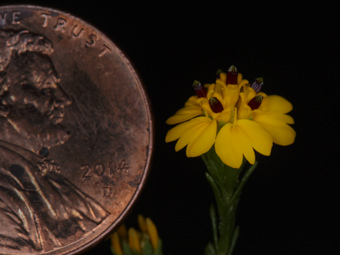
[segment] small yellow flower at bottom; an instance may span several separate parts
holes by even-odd
[[[142,215],[138,215],[137,221],[139,226],[140,232],[133,228],[129,228],[127,232],[124,224],[114,233],[110,236],[111,242],[111,248],[112,252],[116,255],[126,255],[124,252],[128,254],[132,254],[155,255],[153,254],[162,255],[161,245],[162,246],[160,238],[159,238],[157,229],[155,225],[149,217],[145,219]]]

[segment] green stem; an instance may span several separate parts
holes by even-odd
[[[202,158],[207,168],[206,177],[213,191],[215,199],[217,212],[217,217],[213,205],[210,209],[210,214],[213,230],[213,237],[214,241],[213,243],[215,254],[222,255],[231,255],[235,246],[239,232],[239,230],[236,224],[236,213],[237,207],[242,190],[246,182],[257,166],[257,162],[253,165],[241,176],[242,170],[245,164],[245,160],[239,169],[232,168],[224,164],[217,155],[213,146],[210,151],[203,155]]]

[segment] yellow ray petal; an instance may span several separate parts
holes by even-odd
[[[148,233],[150,237],[151,243],[155,251],[157,249],[158,245],[159,238],[157,229],[156,227],[150,218],[147,218],[146,220],[147,230],[148,228]]]
[[[273,140],[274,143],[280,145],[285,146],[293,144],[295,140],[296,134],[296,133],[293,128],[288,125],[283,123],[280,125],[273,125],[269,123],[264,123],[262,122],[261,124],[267,131],[271,136]]]
[[[118,228],[117,232],[119,236],[119,237],[126,238],[127,238],[128,234],[127,235],[127,230],[125,224],[123,224]]]
[[[271,136],[270,135],[262,126],[255,122],[250,120],[242,119],[237,121],[237,126],[241,128],[246,135],[248,140],[249,141],[251,146],[257,151],[262,154],[268,156],[270,155],[273,141]]]
[[[191,96],[186,102],[184,107],[179,110],[172,116],[166,120],[166,123],[170,125],[177,124],[185,121],[195,117],[202,114],[202,110],[201,105],[196,101],[200,99],[196,96]]]
[[[129,241],[129,245],[132,250],[135,250],[139,252],[140,254],[141,250],[140,244],[139,240],[138,233],[135,229],[131,228],[130,228],[128,232],[129,238],[128,243]]]
[[[180,138],[187,130],[192,129],[195,125],[199,124],[196,119],[198,119],[199,118],[195,118],[188,121],[182,123],[174,127],[168,131],[166,135],[165,140],[167,143],[170,142],[174,141]]]
[[[145,219],[140,213],[137,217],[137,221],[140,229],[142,232],[147,233],[147,227]]]
[[[185,107],[176,112],[176,114],[170,117],[166,120],[166,124],[172,125],[180,123],[191,119],[197,116],[202,115],[202,111],[201,107]]]
[[[253,120],[255,121],[259,121],[264,120],[267,122],[275,123],[279,124],[283,123],[290,124],[294,124],[294,119],[289,115],[281,113],[273,112],[259,112],[255,111],[253,115]]]
[[[204,131],[211,123],[212,122],[217,122],[207,117],[198,117],[188,121],[189,122],[186,127],[180,128],[179,132],[182,132],[175,146],[175,150],[178,151],[185,147],[187,145],[194,141],[201,136]],[[198,155],[194,154],[198,151],[195,151],[192,155],[188,149],[187,150],[187,156],[189,157],[193,157],[201,155],[201,154]],[[204,151],[206,147],[202,148],[200,148]],[[216,135],[216,128],[215,130],[215,137]],[[210,148],[213,145],[211,144]],[[208,146],[210,145],[206,145],[204,146]],[[184,124],[179,124],[181,125],[185,124],[183,123]],[[214,141],[213,139],[212,144]]]
[[[244,156],[250,164],[254,164],[255,162],[255,155],[251,142],[246,134],[243,129],[238,126],[234,126],[233,129],[234,127],[237,131],[237,139],[239,140],[239,144],[241,147],[242,152]]]
[[[282,126],[275,128],[277,129],[270,130],[271,134],[273,138],[274,143],[284,146],[290,145],[294,143],[296,135],[296,133],[294,129],[288,125],[284,125]],[[267,129],[269,128],[267,127],[266,127]]]
[[[215,149],[217,154],[224,163],[229,166],[234,168],[238,168],[241,166],[243,159],[242,149],[239,145],[239,141],[237,141],[237,135],[235,135],[235,130],[233,129],[233,125],[229,123],[222,127],[218,134],[217,135],[215,145]]]
[[[269,115],[263,114],[255,114],[253,119],[256,123],[257,122],[263,126],[271,136],[273,140],[273,142],[279,145],[285,146],[294,143],[296,135],[296,133],[293,128],[286,124],[291,122],[285,122],[283,121],[284,119],[276,115],[273,117]]]
[[[293,108],[292,104],[289,101],[282,97],[277,95],[269,95],[271,96],[264,97],[260,107],[259,109],[263,111],[264,112],[273,112],[286,113],[290,112]]]
[[[205,153],[210,150],[210,149],[213,145],[215,141],[217,128],[217,124],[216,120],[212,120],[208,118],[204,118],[205,122],[204,121],[204,125],[202,121],[202,126],[196,130],[193,130],[191,136],[192,134],[193,138],[188,145],[187,150],[186,152],[188,157],[196,157],[201,155]]]
[[[116,232],[111,235],[111,243],[114,250],[117,254],[118,255],[124,255],[123,251],[122,250],[122,246],[121,248],[119,237],[117,233],[118,232]]]

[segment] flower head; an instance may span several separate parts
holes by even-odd
[[[167,119],[166,123],[172,125],[178,124],[167,132],[166,138],[166,142],[170,142],[178,140],[175,146],[177,152],[186,146],[186,155],[189,157],[197,157],[207,152],[214,146],[217,154],[223,162],[231,167],[236,168],[240,167],[244,157],[251,164],[255,164],[255,154],[254,150],[264,155],[270,156],[271,152],[272,144],[289,145],[293,143],[295,139],[296,133],[289,125],[294,123],[293,118],[286,114],[292,110],[292,104],[282,97],[275,95],[268,96],[261,91],[263,84],[263,78],[258,78],[251,84],[238,72],[235,66],[231,66],[227,72],[219,72],[215,83],[209,84],[202,86],[200,82],[194,81],[194,90],[196,94],[188,99],[183,108],[178,111],[174,115]]]

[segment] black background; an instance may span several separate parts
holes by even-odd
[[[142,193],[126,220],[128,226],[135,225],[137,213],[151,217],[156,224],[164,244],[164,254],[203,254],[205,245],[211,240],[211,235],[208,209],[213,197],[204,175],[204,166],[200,158],[186,158],[184,151],[174,152],[174,143],[165,145],[164,138],[170,127],[165,124],[165,120],[183,106],[187,98],[193,94],[191,84],[194,79],[207,83],[214,82],[216,69],[226,69],[234,63],[243,76],[250,81],[262,75],[265,82],[263,92],[281,95],[293,103],[294,109],[291,113],[296,122],[293,126],[297,133],[295,144],[287,147],[274,145],[271,157],[258,156],[259,166],[248,182],[243,192],[237,218],[241,229],[241,234],[234,255],[256,254],[269,255],[294,254],[340,254],[339,235],[339,169],[338,164],[339,140],[338,136],[339,68],[339,21],[331,11],[337,7],[319,3],[315,6],[297,6],[283,1],[265,5],[219,1],[201,2],[167,1],[141,2],[95,1],[71,3],[66,1],[30,1],[6,2],[2,4],[29,3],[58,9],[72,14],[91,24],[104,33],[120,47],[136,68],[144,84],[152,105],[155,125],[155,139],[153,159],[150,176]],[[109,254],[108,242],[103,242],[86,254]]]

